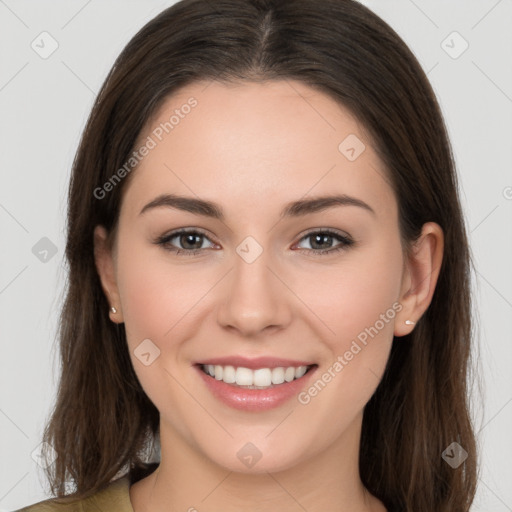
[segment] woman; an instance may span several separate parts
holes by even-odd
[[[76,156],[69,192],[67,255],[71,276],[60,329],[62,372],[56,404],[43,438],[58,456],[47,472],[55,499],[22,510],[74,510],[74,506],[141,512],[170,510],[297,510],[453,512],[469,510],[476,486],[476,445],[468,412],[467,375],[471,339],[469,253],[451,149],[438,103],[421,67],[399,36],[370,10],[352,0],[218,0],[181,0],[148,23],[127,45],[108,76],[94,106]],[[149,462],[155,443],[161,445],[159,461]]]

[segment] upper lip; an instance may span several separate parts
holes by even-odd
[[[199,365],[215,365],[224,366],[243,367],[251,369],[286,367],[312,366],[314,363],[306,361],[302,361],[265,356],[254,358],[248,358],[240,356],[230,356],[228,357],[224,357],[212,358],[207,360],[203,360],[197,363]]]

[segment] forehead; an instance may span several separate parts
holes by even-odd
[[[395,199],[382,165],[363,126],[349,111],[329,96],[296,81],[284,80],[264,83],[244,82],[234,83],[196,82],[183,88],[165,100],[140,133],[135,148],[150,147],[138,164],[124,194],[128,209],[139,210],[154,196],[167,192],[197,196],[223,204],[228,212],[230,203],[239,208],[241,204],[261,207],[263,202],[271,210],[303,196],[338,192],[358,196],[370,203],[377,213],[396,209]]]

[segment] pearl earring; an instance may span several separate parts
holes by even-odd
[[[112,306],[111,309],[112,313],[117,313],[117,309],[116,308]]]
[[[409,325],[413,325],[416,323],[410,320],[406,320],[405,323],[405,324]]]

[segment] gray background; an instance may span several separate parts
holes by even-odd
[[[0,139],[2,146],[0,153],[0,333],[1,337],[0,374],[0,512],[10,510],[46,498],[43,470],[37,465],[37,449],[55,392],[58,366],[55,339],[57,315],[61,304],[65,273],[62,267],[67,184],[73,156],[96,92],[121,49],[142,25],[174,1],[137,0],[33,1],[0,0]],[[474,511],[512,512],[512,437],[512,325],[512,229],[512,120],[512,0],[448,1],[376,0],[363,2],[383,18],[402,36],[421,62],[435,88],[447,122],[458,166],[461,194],[477,272],[474,276],[474,314],[482,392],[474,396],[474,412],[482,458],[481,473]],[[59,47],[44,60],[39,53],[50,50],[53,38]],[[470,46],[460,55],[465,40]],[[45,30],[52,36],[39,36]]]

